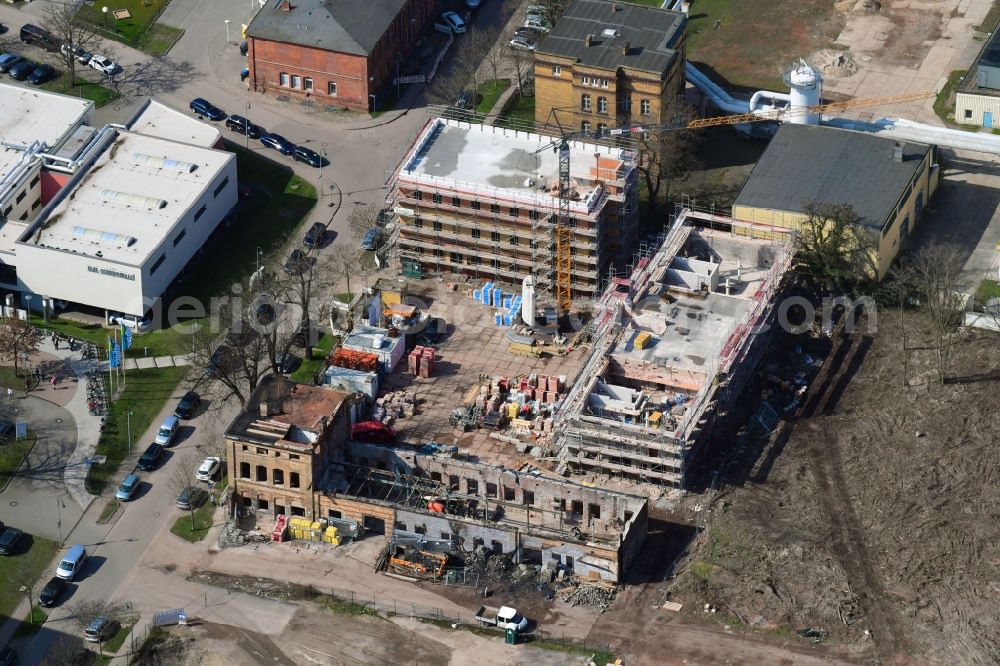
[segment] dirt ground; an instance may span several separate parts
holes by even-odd
[[[936,381],[936,358],[922,314],[907,314],[908,386],[903,384],[902,328],[896,313],[882,312],[876,332],[863,330],[838,340],[811,387],[799,420],[785,422],[744,477],[735,478],[715,497],[701,496],[712,516],[670,588],[673,597],[699,612],[705,602],[718,607],[721,621],[786,635],[812,628],[823,643],[846,647],[850,656],[865,663],[992,664],[1000,662],[996,602],[1000,592],[995,545],[1000,534],[997,520],[1000,493],[995,482],[1000,468],[995,415],[1000,404],[996,389],[999,340],[984,333],[965,333],[955,347],[950,384]]]

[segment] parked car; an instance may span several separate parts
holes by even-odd
[[[108,57],[100,55],[93,55],[89,60],[87,64],[92,68],[109,76],[113,75],[121,70],[120,66]]]
[[[253,315],[258,323],[264,326],[268,326],[275,320],[276,312],[274,305],[272,303],[264,301],[257,304],[253,310]]]
[[[21,56],[15,53],[8,52],[0,55],[0,73],[7,73],[11,67],[23,60]]]
[[[313,249],[322,246],[327,230],[326,226],[320,222],[315,222],[306,233],[303,239],[303,244],[306,248]]]
[[[17,544],[23,536],[23,531],[17,528],[11,527],[6,527],[0,535],[0,555],[9,556],[13,554],[16,548]]]
[[[13,79],[20,81],[25,81],[38,66],[37,64],[31,61],[22,59],[22,60],[13,66],[8,71],[8,75]]]
[[[282,136],[274,133],[268,133],[260,136],[260,141],[264,146],[278,151],[284,155],[291,155],[294,151],[296,146]]]
[[[535,15],[540,16],[547,17],[548,12],[548,8],[544,5],[529,4],[525,10],[526,15],[530,16]]]
[[[40,593],[39,604],[44,607],[51,607],[55,606],[57,602],[67,587],[67,581],[58,577],[52,577],[46,584]]]
[[[134,472],[126,476],[116,491],[116,499],[123,501],[129,501],[135,493],[140,484],[140,477]]]
[[[537,41],[532,38],[524,36],[515,35],[510,41],[509,43],[512,48],[516,49],[532,51],[536,50],[537,46]]]
[[[536,28],[528,26],[521,26],[516,29],[513,36],[520,36],[527,37],[532,39],[539,40],[543,34],[542,31]]]
[[[275,359],[275,364],[279,372],[283,374],[289,374],[295,371],[299,364],[300,359],[291,352],[290,351]]]
[[[446,11],[441,14],[441,19],[454,33],[459,34],[465,33],[467,29],[466,23],[462,19],[455,11]]]
[[[80,47],[74,47],[72,44],[64,43],[61,48],[61,52],[65,55],[72,53],[81,64],[87,65],[93,57],[93,55]]]
[[[59,42],[50,32],[32,24],[24,24],[20,30],[20,38],[22,42],[37,45],[47,51],[52,52],[58,51],[60,46]]]
[[[496,626],[504,630],[512,629],[523,631],[527,629],[529,624],[526,618],[513,607],[503,606],[499,608],[491,606],[483,605],[480,608],[475,617],[483,625]]]
[[[206,457],[196,473],[196,479],[200,481],[212,481],[219,471],[222,461],[220,457],[214,456]]]
[[[56,576],[68,581],[72,581],[85,565],[88,555],[85,547],[80,544],[74,544],[67,552],[65,556],[61,559],[56,572]]]
[[[28,77],[28,82],[34,85],[39,85],[48,81],[54,77],[55,73],[55,68],[52,66],[47,64],[43,64],[36,67]]]
[[[292,155],[294,160],[296,161],[305,163],[313,167],[318,168],[323,165],[323,157],[314,151],[303,146],[299,146],[294,149]]]
[[[203,505],[208,498],[208,492],[203,489],[192,486],[188,486],[182,490],[176,501],[176,506],[183,510],[193,510]]]
[[[97,617],[91,621],[84,631],[84,637],[87,641],[96,643],[105,641],[115,635],[119,627],[119,623],[108,616],[103,615]]]
[[[196,411],[200,408],[201,404],[199,395],[194,391],[187,391],[178,403],[174,413],[175,416],[182,419],[190,419]]]
[[[246,136],[252,139],[256,139],[260,137],[262,132],[260,127],[256,125],[246,118],[238,115],[231,115],[226,119],[225,124],[228,128],[243,136]]]
[[[308,267],[308,260],[305,254],[301,249],[295,248],[291,252],[283,267],[284,273],[291,275],[301,275]]]
[[[202,98],[196,98],[191,101],[189,106],[192,112],[200,116],[206,117],[213,121],[221,120],[227,116],[222,110]]]
[[[165,447],[171,444],[179,429],[179,420],[177,416],[171,415],[166,418],[159,429],[155,437],[154,442]]]
[[[0,653],[0,666],[12,666],[17,663],[18,656],[16,651],[11,648],[4,648]]]
[[[159,444],[153,443],[145,450],[138,460],[137,465],[138,469],[145,471],[151,471],[156,468],[164,453],[164,448]]]
[[[109,317],[110,324],[122,326],[132,329],[136,332],[142,333],[151,330],[153,326],[152,318],[148,315],[140,316],[118,313],[112,313]]]
[[[475,107],[477,95],[471,91],[467,90],[463,90],[459,95],[455,102],[454,106],[458,109],[467,110]]]
[[[549,32],[552,27],[552,23],[545,17],[537,15],[528,15],[523,26],[535,28],[542,32]]]
[[[8,439],[14,436],[16,428],[14,422],[6,420],[0,420],[0,439]],[[2,529],[2,523],[0,523],[0,529]]]
[[[372,228],[366,233],[361,242],[361,250],[372,251],[376,250],[381,239],[381,231],[377,228]]]

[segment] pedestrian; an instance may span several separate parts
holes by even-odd
[[[51,384],[54,388],[57,384],[58,380],[57,381],[57,377],[54,373],[50,381]]]
[[[13,389],[9,387],[7,389],[7,395],[8,399],[12,399],[13,397]]]
[[[59,340],[57,336],[53,334],[52,339],[52,341],[54,345],[55,350],[59,350]]]

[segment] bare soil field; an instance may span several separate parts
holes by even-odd
[[[1000,593],[1000,562],[995,545],[1000,537],[1000,493],[996,481],[1000,468],[997,427],[1000,338],[986,333],[962,333],[955,347],[947,384],[936,381],[936,352],[923,315],[906,314],[907,384],[903,382],[902,328],[898,314],[882,311],[877,332],[864,330],[835,339],[831,352],[810,387],[797,420],[784,421],[747,474],[712,497],[700,496],[712,515],[670,589],[671,596],[701,614],[704,603],[716,607],[722,622],[788,636],[809,628],[810,640],[848,648],[847,654],[864,663],[921,664],[995,664],[1000,662],[1000,621],[995,610]]]

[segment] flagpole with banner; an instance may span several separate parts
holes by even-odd
[[[114,391],[113,370],[115,366],[114,355],[114,347],[112,337],[109,335],[108,340],[109,349],[108,353],[109,373],[109,397],[108,395],[109,402],[112,395],[114,395]]]
[[[116,369],[120,368],[122,359],[120,346],[114,339],[109,337],[109,343],[111,346],[109,357],[109,367]]]
[[[121,338],[122,362],[122,383],[123,387],[127,385],[125,380],[126,368],[125,366],[126,362],[126,356],[125,352],[131,347],[131,329],[128,328],[122,323],[120,332]]]

